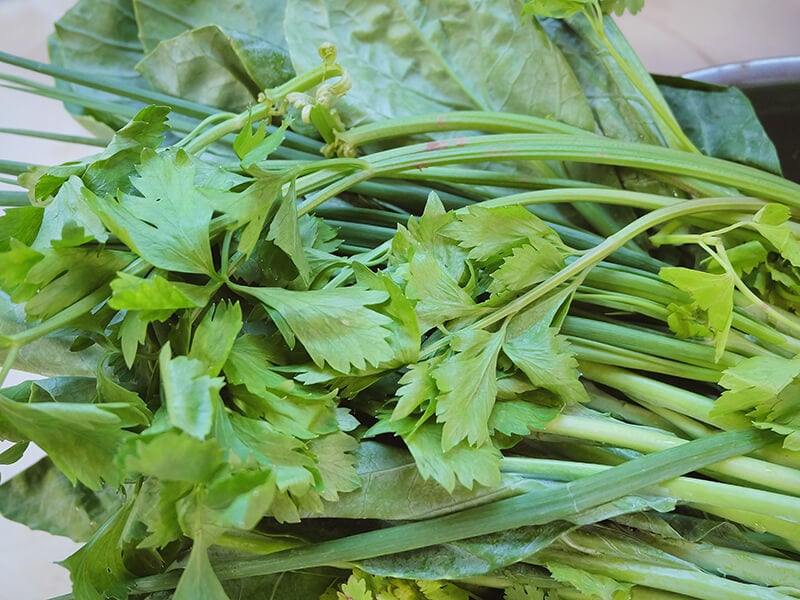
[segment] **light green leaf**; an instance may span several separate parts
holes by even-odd
[[[147,418],[137,407],[124,403],[93,404],[94,396],[94,381],[86,378],[64,378],[57,380],[46,380],[30,383],[30,402],[25,403],[12,400],[5,395],[0,395],[0,419],[8,420],[19,434],[32,441],[42,448],[58,467],[73,483],[79,481],[91,489],[99,490],[104,482],[112,487],[118,484],[121,476],[114,462],[114,456],[123,443],[134,435],[126,428],[147,424]],[[51,394],[46,386],[57,385]]]
[[[78,177],[72,176],[62,185],[53,199],[44,208],[44,213],[41,226],[31,247],[43,251],[52,245],[76,246],[94,240],[101,243],[107,242],[108,234],[99,218],[89,209],[83,198],[82,191],[84,184]]]
[[[173,600],[229,600],[219,580],[215,574],[208,556],[208,548],[211,542],[204,539],[205,535],[201,534],[195,537],[193,546],[187,563],[173,596]]]
[[[224,458],[222,448],[213,440],[201,440],[177,430],[170,430],[157,434],[144,434],[130,441],[120,454],[120,459],[129,473],[151,476],[170,482],[198,483],[208,481],[223,464]]]
[[[507,291],[516,292],[524,290],[547,279],[561,270],[565,265],[565,253],[555,245],[544,239],[540,239],[513,249],[510,255],[505,258],[501,266],[491,274],[492,281],[487,290],[494,294],[499,294]]]
[[[588,401],[588,396],[579,377],[578,365],[565,337],[558,335],[556,327],[552,327],[554,318],[567,299],[564,293],[559,293],[530,307],[516,315],[509,321],[506,339],[503,345],[503,352],[525,375],[533,385],[553,393],[559,400],[567,404]]]
[[[370,289],[384,291],[389,294],[389,301],[382,306],[382,312],[392,319],[392,323],[386,327],[392,332],[388,340],[393,349],[394,357],[393,365],[405,365],[418,361],[421,342],[420,329],[416,316],[414,304],[403,292],[398,284],[384,273],[376,273],[357,262],[352,265],[354,272],[359,283]]]
[[[309,440],[308,448],[317,456],[317,467],[320,474],[322,485],[320,496],[325,500],[332,502],[338,501],[340,493],[351,492],[361,486],[361,480],[354,465],[356,458],[353,453],[358,449],[359,443],[356,439],[340,431]]]
[[[462,442],[446,451],[442,450],[442,426],[438,424],[430,424],[426,423],[409,434],[402,436],[412,455],[423,478],[433,478],[449,492],[454,490],[457,482],[471,490],[476,483],[489,488],[500,484],[500,466],[501,454],[490,442],[476,448]]]
[[[233,402],[249,417],[263,419],[279,431],[300,439],[309,439],[321,434],[331,433],[337,429],[333,400],[335,393],[316,390],[302,385],[275,370],[275,358],[271,353],[271,348],[266,338],[244,335],[236,340],[223,370],[229,384]]]
[[[260,288],[232,285],[234,290],[255,298],[276,312],[303,346],[314,363],[320,368],[327,363],[334,369],[343,373],[349,373],[352,367],[363,370],[368,365],[376,366],[393,358],[392,348],[387,339],[391,331],[387,327],[392,321],[385,314],[369,308],[387,301],[388,293],[356,287],[299,291],[276,288]],[[291,339],[286,339],[291,347]]]
[[[753,218],[752,226],[774,246],[780,254],[796,267],[800,267],[800,238],[788,222],[791,216],[790,207],[780,204],[769,204],[761,209]]]
[[[132,179],[133,184],[142,195],[123,194],[120,198],[100,202],[96,197],[85,194],[86,200],[103,221],[106,227],[135,252],[157,268],[179,272],[213,274],[214,268],[209,239],[209,228],[213,210],[209,199],[194,185],[195,169],[192,158],[182,150],[160,152],[144,151],[139,169],[139,176]]]
[[[207,366],[207,374],[211,377],[218,375],[227,361],[234,344],[242,328],[242,309],[239,303],[220,302],[210,307],[208,311],[195,329],[192,340],[188,357],[197,360]]]
[[[539,241],[544,241],[563,248],[560,238],[545,222],[524,207],[515,205],[502,207],[488,208],[471,206],[466,213],[459,214],[457,220],[442,229],[442,233],[458,241],[460,246],[469,250],[469,258],[481,262],[496,261],[498,257],[506,255],[514,248]]]
[[[540,398],[534,393],[532,397],[495,402],[488,424],[491,432],[497,432],[507,435],[527,435],[533,430],[542,430],[547,423],[559,415],[561,411],[561,406],[552,406],[552,401],[547,394],[540,394]]]
[[[663,267],[659,273],[661,278],[690,294],[693,300],[692,304],[682,307],[667,307],[672,311],[668,319],[671,330],[678,332],[684,331],[687,324],[690,328],[694,320],[706,326],[714,339],[717,359],[724,353],[733,317],[733,295],[735,287],[734,277],[727,273],[719,274],[709,273],[681,267]]]
[[[25,302],[25,312],[29,319],[47,319],[76,302],[106,286],[115,275],[135,258],[130,253],[85,247],[69,248],[50,248],[41,253],[12,240],[9,251],[0,253],[0,263],[4,264],[0,276],[0,284],[14,302]]]
[[[181,309],[202,307],[206,305],[213,290],[211,286],[200,286],[178,281],[170,281],[157,273],[147,278],[137,277],[121,271],[111,283],[112,295],[109,301],[111,307],[118,310],[142,311],[142,320],[164,320],[177,310]]]
[[[29,247],[36,238],[42,224],[45,208],[37,206],[24,206],[26,207],[5,208],[0,216],[0,252],[6,252],[10,250],[10,242],[12,238]]]
[[[502,329],[493,333],[480,330],[467,330],[454,335],[450,344],[453,353],[443,358],[431,371],[439,392],[436,398],[436,410],[437,422],[443,423],[442,438],[442,448],[446,452],[464,440],[472,446],[481,446],[489,442],[488,420],[496,399],[497,360],[506,332]]]
[[[172,425],[199,439],[205,438],[211,431],[215,417],[221,403],[219,393],[225,383],[223,378],[209,376],[209,366],[197,359],[184,356],[172,358],[170,344],[163,345],[159,358],[159,363],[164,402]]]
[[[296,275],[299,279],[302,286],[306,289],[310,282],[310,268],[306,255],[298,223],[297,204],[293,186],[288,193],[282,194],[278,200],[278,209],[270,225],[266,236],[267,240],[273,242],[280,250],[284,252],[296,269]]]
[[[548,562],[546,565],[552,576],[557,581],[570,584],[587,597],[596,598],[629,598],[633,584],[617,581],[610,577],[601,574],[593,573],[564,564]]]
[[[525,3],[522,12],[523,15],[536,15],[538,16],[563,19],[583,10],[598,0],[531,0]]]
[[[422,252],[414,255],[408,270],[408,281],[405,292],[415,303],[415,309],[421,330],[425,331],[448,321],[462,317],[479,315],[481,311],[469,293],[447,274],[433,255]]]
[[[538,24],[519,19],[520,4],[515,1],[502,2],[486,11],[470,0],[402,0],[388,4],[362,0],[344,5],[324,0],[287,2],[285,29],[292,60],[298,72],[308,71],[320,64],[316,49],[323,43],[331,43],[338,49],[337,60],[359,84],[348,91],[340,110],[349,125],[414,114],[446,112],[461,109],[495,110],[537,115],[591,128],[593,122],[584,97],[561,55]]]
[[[505,589],[503,599],[506,600],[545,600],[545,592],[534,585],[515,584]]]
[[[438,392],[437,385],[432,373],[434,366],[439,362],[432,359],[423,362],[410,364],[407,371],[403,374],[398,383],[397,396],[397,402],[391,416],[391,420],[398,420],[407,417],[419,407],[426,403],[435,399]]]
[[[718,384],[727,388],[716,401],[711,413],[716,416],[734,412],[744,412],[759,428],[772,429],[782,435],[787,436],[784,441],[784,447],[794,450],[800,449],[800,405],[797,400],[800,396],[800,358],[791,359],[774,356],[756,356],[744,360],[738,364],[725,370]]]

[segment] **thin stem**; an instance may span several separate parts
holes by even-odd
[[[424,114],[398,118],[358,126],[338,135],[339,140],[346,145],[354,148],[370,143],[399,138],[406,138],[413,135],[453,131],[479,131],[501,133],[526,132],[531,133],[561,133],[575,135],[594,135],[592,132],[554,120],[527,115],[485,111],[452,111],[454,112]]]

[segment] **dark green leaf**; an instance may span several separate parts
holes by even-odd
[[[0,514],[9,519],[23,524],[35,530],[42,530],[56,535],[65,536],[80,542],[86,542],[108,518],[119,509],[124,498],[119,491],[105,488],[95,492],[81,484],[74,485],[58,470],[50,459],[44,458],[0,486]]]
[[[186,11],[185,3],[181,0],[132,0],[135,6],[138,29],[144,48],[148,52],[154,49],[160,42],[174,37],[187,30],[211,24],[216,24],[225,29],[230,29],[254,36],[259,36],[279,46],[283,46],[283,25],[282,16],[286,0],[244,0],[220,10],[219,4],[214,0],[193,0],[191,11]]]
[[[133,503],[129,501],[115,512],[98,530],[86,544],[62,563],[69,569],[73,587],[73,593],[79,598],[90,600],[105,600],[109,597],[124,600],[128,597],[128,588],[126,584],[132,577],[124,562],[122,537]]]
[[[136,87],[146,87],[146,83],[136,71],[135,66],[143,56],[131,0],[80,0],[55,24],[55,33],[50,40],[50,60],[55,64],[69,67],[81,72],[99,76],[109,83],[116,82],[120,88]],[[110,132],[103,126],[98,127],[95,117],[116,129],[124,124],[118,117],[103,115],[72,106],[70,110],[91,128],[105,135]],[[96,98],[118,100],[116,96],[62,83],[67,88]]]
[[[153,87],[164,93],[196,102],[229,110],[242,110],[255,99],[258,88],[250,79],[235,49],[232,38],[216,25],[210,25],[186,31],[175,37],[161,42],[137,65],[137,69]]]
[[[676,78],[657,79],[660,89],[676,118],[692,142],[705,154],[746,164],[775,173],[781,174],[780,162],[775,147],[762,126],[750,102],[741,90],[734,87],[722,87],[689,82]]]

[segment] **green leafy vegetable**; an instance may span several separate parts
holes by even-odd
[[[0,219],[0,384],[19,367],[51,377],[0,389],[0,463],[14,463],[34,443],[49,456],[0,487],[0,512],[34,527],[71,536],[85,545],[65,562],[78,598],[321,598],[325,600],[451,600],[670,595],[786,599],[800,588],[798,419],[800,259],[796,218],[800,186],[780,177],[775,151],[739,92],[650,76],[609,16],[642,8],[641,0],[367,2],[360,0],[193,2],[190,10],[175,0],[81,0],[58,24],[51,45],[53,66],[0,54],[0,60],[57,77],[55,89],[6,75],[16,86],[61,100],[109,142],[94,156],[56,167],[0,163],[27,191],[0,195],[10,208]]]

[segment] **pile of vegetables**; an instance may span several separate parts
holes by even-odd
[[[58,166],[0,163],[19,191],[0,192],[0,328],[1,384],[13,367],[48,376],[0,390],[0,437],[15,443],[0,458],[11,464],[34,442],[48,457],[0,486],[0,512],[13,520],[85,543],[63,563],[71,572],[74,598],[408,600],[607,598],[800,598],[800,186],[781,177],[776,152],[740,91],[648,75],[608,14],[641,7],[636,0],[435,1],[299,0],[194,1],[188,10],[180,0],[80,0],[55,26],[48,65],[0,53],[0,61],[54,76],[53,87],[2,74],[7,84],[64,102],[92,134],[70,140],[99,146],[98,154]]]

